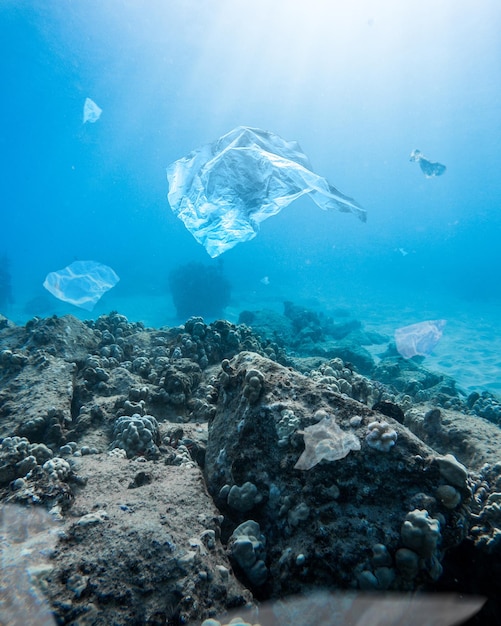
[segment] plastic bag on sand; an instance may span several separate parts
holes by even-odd
[[[120,280],[112,268],[95,261],[77,261],[62,269],[48,274],[43,285],[52,295],[61,300],[87,310],[91,311],[104,293],[113,287]]]
[[[94,123],[101,117],[102,109],[91,99],[87,97],[84,103],[83,116],[83,123],[89,122]]]
[[[286,206],[304,194],[308,194],[320,208],[354,213],[362,221],[366,221],[366,211],[352,199],[341,193],[326,180],[312,171],[309,160],[295,141],[287,141],[271,132],[249,127],[237,127],[214,142],[201,147],[167,167],[169,187],[168,199],[174,214],[179,217],[198,242],[203,245],[211,257],[216,257],[240,242],[247,241],[256,236],[260,222],[278,213]]]
[[[422,356],[427,356],[437,344],[442,336],[442,332],[447,322],[443,320],[429,320],[396,329],[395,332],[396,349],[402,357],[407,359],[417,355]]]

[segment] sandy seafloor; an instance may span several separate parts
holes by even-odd
[[[501,335],[500,331],[501,303],[494,301],[473,301],[442,294],[434,290],[429,292],[382,288],[364,288],[347,292],[341,289],[332,300],[324,293],[316,294],[310,290],[297,291],[286,287],[259,284],[242,292],[233,289],[231,302],[222,317],[236,324],[242,310],[271,310],[283,314],[283,302],[289,300],[300,306],[336,317],[336,311],[344,310],[349,317],[361,321],[365,329],[382,333],[392,337],[396,328],[426,320],[446,319],[447,323],[442,338],[431,354],[427,356],[424,364],[428,369],[453,377],[464,392],[487,391],[501,397]],[[50,297],[54,307],[52,311],[41,311],[39,316],[72,314],[82,320],[93,319],[114,310],[124,315],[132,322],[142,321],[147,327],[177,326],[185,321],[176,317],[175,308],[168,292],[152,292],[133,295],[118,295],[112,291],[104,295],[91,313]],[[16,303],[5,315],[17,324],[23,324],[30,318],[25,312],[23,294],[17,294]],[[385,351],[385,345],[366,346],[377,362],[379,354]]]

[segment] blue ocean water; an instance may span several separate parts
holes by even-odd
[[[298,141],[317,172],[368,210],[365,225],[349,214],[325,213],[304,197],[263,223],[258,237],[223,254],[221,264],[232,287],[232,303],[224,313],[234,321],[242,309],[269,307],[280,311],[284,298],[324,311],[347,306],[366,325],[391,333],[397,326],[439,317],[449,320],[443,339],[428,362],[455,377],[467,389],[480,388],[501,392],[501,340],[499,329],[501,298],[501,153],[501,5],[496,0],[420,1],[362,0],[353,2],[264,0],[111,0],[107,1],[3,0],[0,6],[1,203],[0,256],[9,259],[13,300],[3,312],[20,324],[35,315],[72,313],[86,319],[116,309],[130,317],[156,326],[178,323],[169,290],[169,272],[190,261],[216,265],[168,208],[166,168],[173,161],[241,124],[261,128]],[[47,273],[87,258],[112,266],[121,282],[103,297],[91,314],[54,299],[41,287]],[[414,148],[448,167],[444,176],[428,179],[408,157]],[[88,96],[104,110],[96,124],[82,124],[83,104]]]

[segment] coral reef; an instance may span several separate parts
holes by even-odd
[[[385,421],[374,421],[368,424],[368,432],[366,436],[366,442],[370,447],[380,451],[387,452],[394,446],[397,439],[398,433],[390,424]]]
[[[131,416],[123,416],[118,418],[115,423],[113,429],[113,440],[110,446],[111,449],[118,448],[125,451],[128,458],[136,456],[145,456],[148,458],[158,458],[159,454],[158,444],[159,440],[158,422],[152,415],[140,415],[136,413]]]
[[[435,495],[441,483],[442,471],[433,472],[434,463],[440,465],[442,457],[436,455],[398,422],[385,420],[366,406],[330,391],[329,387],[257,355],[243,352],[233,358],[221,373],[223,382],[214,417],[209,426],[205,471],[210,492],[225,515],[226,523],[240,524],[251,518],[266,539],[269,576],[258,584],[249,581],[252,589],[263,588],[277,598],[287,590],[304,591],[314,575],[317,585],[327,580],[343,588],[358,585],[362,588],[405,590],[435,580],[440,563],[438,554],[433,570],[419,565],[414,578],[401,575],[395,560],[399,548],[411,549],[401,538],[400,526],[419,503],[430,516],[440,514],[445,529],[441,548],[447,550],[464,538],[465,512],[453,515]],[[243,509],[230,506],[227,496],[228,488],[250,483],[261,496]],[[246,373],[255,370],[262,372],[266,385],[258,402],[252,406],[244,402]],[[388,557],[388,572],[376,571],[366,557],[375,544],[384,544]],[[296,417],[296,429],[286,440],[280,433],[285,408]],[[304,445],[309,462],[298,462],[304,452]],[[365,439],[366,431],[378,433],[374,438]],[[335,573],[327,564],[334,561],[338,564]],[[301,566],[293,565],[301,553]],[[462,484],[462,493],[467,500],[467,491]],[[398,431],[398,447],[393,445]],[[348,445],[339,445],[346,438]]]
[[[338,355],[300,354],[278,333],[255,333],[249,325],[193,317],[177,328],[149,329],[114,312],[91,322],[81,322],[70,316],[32,319],[22,327],[7,323],[0,328],[0,503],[47,510],[59,529],[56,547],[40,583],[59,623],[125,624],[196,623],[251,606],[255,597],[264,600],[309,593],[313,589],[377,591],[451,590],[484,592],[495,607],[501,592],[495,573],[501,550],[501,429],[475,412],[497,406],[494,395],[461,396],[451,381],[390,353],[371,369],[371,378]],[[289,327],[322,328],[331,323],[290,307]],[[327,338],[333,350],[336,342],[373,341],[358,324],[341,339]],[[490,574],[478,588],[471,572],[456,566],[466,558]]]
[[[469,395],[466,401],[466,403],[471,413],[483,417],[496,424],[501,425],[501,401],[492,394],[484,391],[483,393],[474,392]]]
[[[269,573],[265,563],[266,553],[266,541],[261,532],[259,524],[252,520],[247,520],[235,528],[229,540],[229,547],[232,559],[236,564],[240,568],[252,586],[259,587],[264,583],[268,577]]]

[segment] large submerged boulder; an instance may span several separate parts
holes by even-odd
[[[301,592],[311,587],[408,590],[436,580],[442,572],[441,562],[445,551],[461,542],[466,533],[466,508],[471,498],[466,471],[451,454],[445,461],[402,424],[311,379],[254,353],[244,352],[229,361],[223,361],[217,384],[219,394],[214,418],[210,421],[205,470],[209,490],[220,510],[224,512],[234,565],[251,587],[266,596],[278,597],[284,593]],[[250,534],[243,539],[239,528],[246,523]],[[451,480],[451,466],[463,480]],[[309,455],[309,463],[298,462],[304,453]]]

